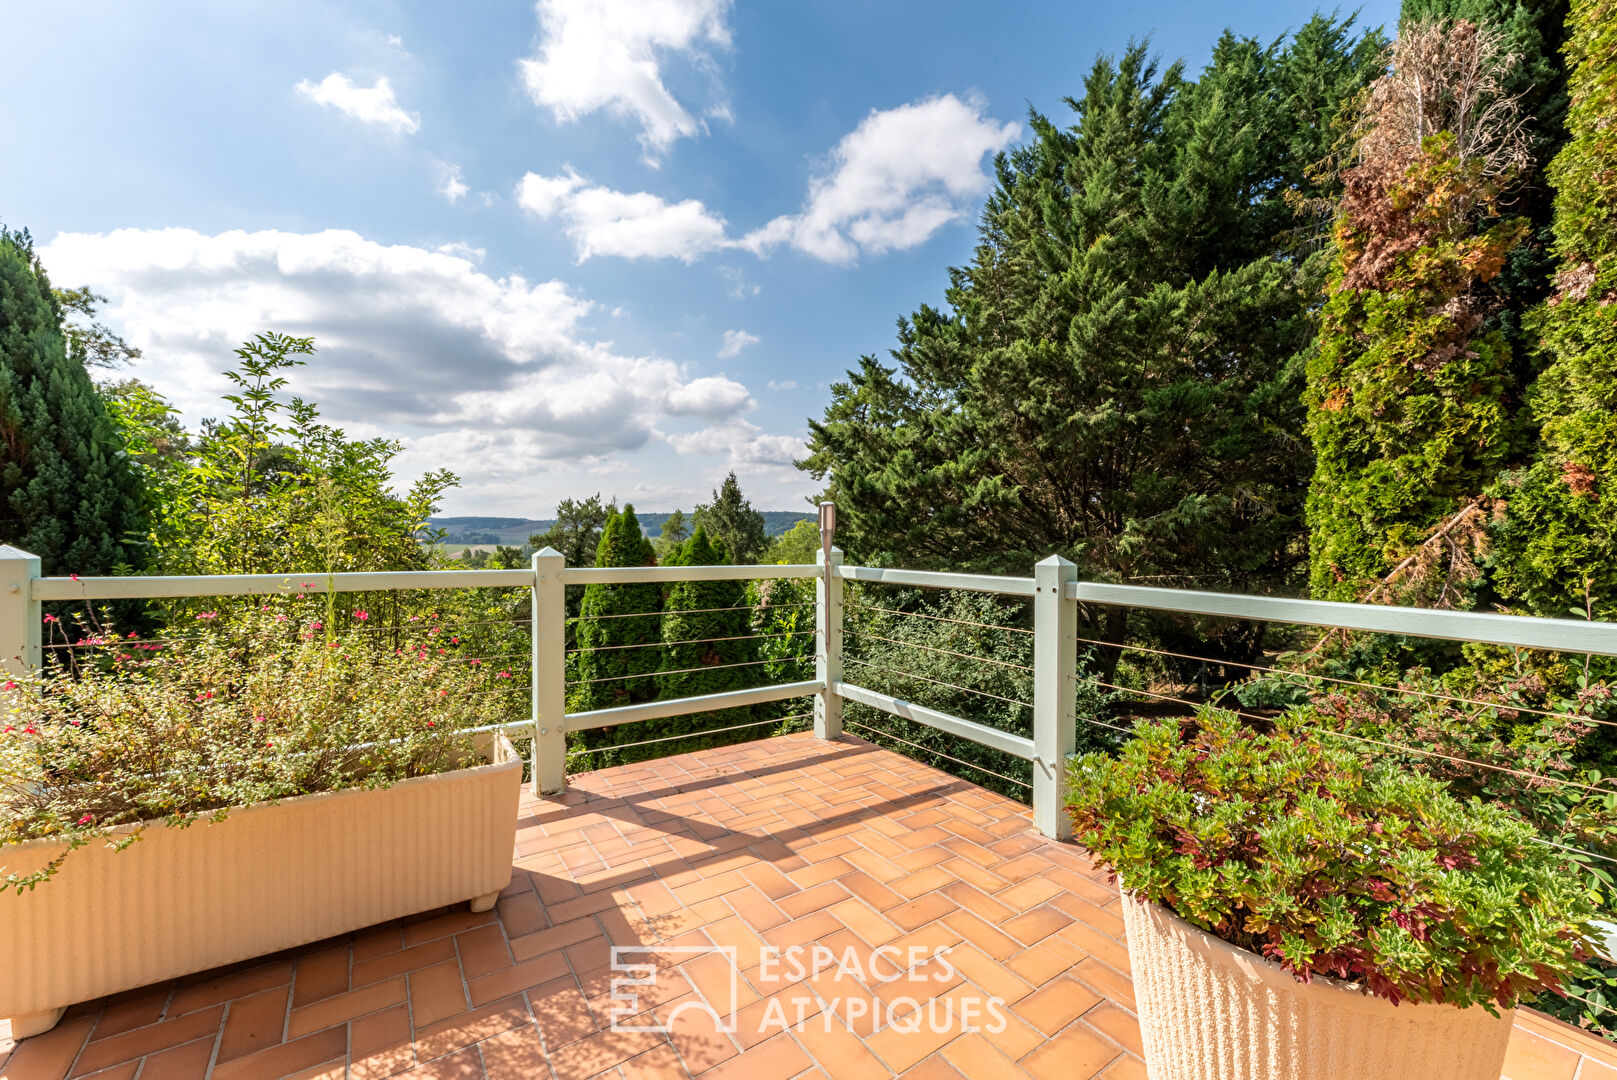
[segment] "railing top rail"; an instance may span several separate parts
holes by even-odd
[[[96,577],[43,577],[32,580],[30,594],[34,600],[51,601],[170,598],[196,596],[261,595],[337,592],[531,586],[535,580],[532,569],[457,570],[281,574]]]
[[[1441,639],[1611,656],[1617,656],[1617,623],[1561,619],[1282,598],[1076,581],[1068,585],[1067,598],[1085,602],[1200,615],[1279,622]]]
[[[835,575],[844,579],[902,585],[966,590],[1029,597],[1035,594],[1034,578],[894,569],[859,566],[843,566],[835,570]]]
[[[564,585],[573,585],[724,580],[804,579],[820,576],[821,570],[813,564],[781,564],[775,565],[659,566],[631,567],[582,567],[562,569],[557,575]]]

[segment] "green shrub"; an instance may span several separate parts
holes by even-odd
[[[1134,893],[1235,945],[1277,962],[1302,982],[1320,974],[1359,983],[1388,1000],[1510,1007],[1585,971],[1592,900],[1557,852],[1536,842],[1533,830],[1504,808],[1455,799],[1441,782],[1362,758],[1290,715],[1268,734],[1243,726],[1232,713],[1207,708],[1190,723],[1167,720],[1144,724],[1116,758],[1094,753],[1073,760],[1068,809],[1081,842]]]
[[[61,860],[36,875],[6,875],[3,845],[41,837],[59,838],[75,849],[121,826],[157,820],[180,826],[250,803],[355,787],[381,787],[402,779],[461,768],[476,759],[467,729],[486,723],[488,692],[506,687],[516,676],[495,664],[458,659],[459,646],[429,618],[396,647],[389,636],[356,632],[327,639],[323,598],[303,596],[263,603],[222,632],[208,632],[215,613],[200,613],[196,630],[147,640],[95,634],[72,670],[2,684],[7,706],[0,722],[0,889],[30,887],[51,876]],[[362,608],[350,616],[362,623],[370,621]],[[114,841],[128,844],[139,829]]]

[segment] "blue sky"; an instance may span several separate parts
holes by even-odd
[[[733,467],[756,506],[796,510],[817,484],[790,466],[834,381],[864,353],[886,353],[897,317],[941,297],[946,267],[968,260],[993,151],[1025,139],[1028,106],[1062,117],[1095,56],[1150,33],[1161,55],[1200,67],[1223,27],[1268,39],[1300,24],[1314,9],[1294,3],[729,3],[724,0],[546,0],[505,3],[298,2],[21,4],[0,4],[12,92],[0,98],[11,164],[0,172],[0,221],[32,230],[56,285],[88,285],[109,297],[106,319],[146,352],[133,371],[173,399],[189,423],[216,414],[232,346],[257,329],[315,335],[320,352],[292,383],[349,433],[402,438],[401,478],[446,465],[464,477],[445,512],[547,516],[558,498],[603,491],[652,511],[693,506]],[[1391,23],[1396,3],[1380,0],[1361,9],[1365,25]]]

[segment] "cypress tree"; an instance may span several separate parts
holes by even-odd
[[[591,584],[585,588],[577,631],[578,657],[575,670],[577,682],[569,699],[569,711],[582,711],[621,706],[655,699],[657,690],[653,673],[658,669],[659,614],[662,606],[662,587],[655,583],[636,584]],[[644,536],[632,505],[626,505],[621,513],[612,514],[602,532],[594,564],[598,567],[627,567],[655,565],[651,544]],[[623,741],[611,728],[582,732],[584,744],[592,748]]]
[[[854,560],[1026,573],[1033,562],[1055,552],[1076,561],[1087,579],[1262,592],[1294,582],[1304,554],[1297,543],[1310,460],[1302,443],[1301,353],[1312,336],[1312,307],[1322,276],[1297,247],[1297,222],[1286,196],[1312,201],[1329,195],[1309,170],[1330,148],[1330,118],[1377,73],[1384,40],[1352,30],[1352,21],[1316,15],[1290,41],[1264,42],[1225,34],[1208,68],[1192,83],[1177,63],[1160,71],[1145,44],[1096,60],[1068,128],[1035,112],[1032,142],[1000,156],[972,262],[951,272],[944,308],[924,307],[902,322],[891,367],[869,357],[832,389],[832,403],[811,429],[809,468],[838,502],[840,541]],[[1088,609],[1084,614],[1120,641],[1127,612]]]
[[[141,487],[115,426],[81,361],[69,357],[50,283],[33,252],[29,235],[0,229],[0,540],[40,556],[45,574],[105,574],[146,564],[146,520]]]
[[[1501,92],[1514,100],[1521,115],[1531,119],[1527,148],[1528,159],[1511,184],[1507,216],[1525,219],[1528,228],[1521,242],[1512,248],[1500,273],[1478,287],[1487,296],[1485,328],[1500,331],[1510,347],[1512,374],[1507,406],[1513,414],[1525,414],[1523,393],[1541,370],[1543,360],[1532,328],[1523,325],[1531,310],[1553,292],[1553,198],[1545,170],[1566,141],[1567,66],[1563,58],[1568,0],[1402,0],[1402,23],[1465,19],[1500,33],[1502,51],[1518,59],[1503,75]]]
[[[1617,4],[1610,0],[1573,0],[1568,24],[1571,73],[1570,139],[1548,171],[1556,192],[1555,253],[1559,261],[1555,293],[1534,315],[1529,326],[1540,335],[1550,364],[1535,386],[1532,404],[1543,431],[1536,462],[1499,486],[1508,506],[1494,552],[1499,591],[1542,615],[1617,618],[1617,125]]]
[[[744,582],[728,580],[684,581],[673,584],[665,603],[661,629],[665,647],[657,682],[661,699],[711,694],[742,688],[757,682],[756,672],[727,666],[757,659],[756,641],[752,637]],[[699,526],[682,547],[679,566],[726,565],[729,561],[713,546],[704,527]]]
[[[661,622],[661,666],[655,680],[662,700],[726,692],[765,682],[761,666],[735,667],[758,659],[758,643],[752,632],[743,581],[678,581],[667,592]],[[747,723],[756,714],[752,708],[737,708],[625,725],[615,733],[622,742],[695,733],[689,739],[621,752],[618,760],[629,761],[740,741],[757,736],[756,730],[704,735],[702,731]],[[695,566],[721,565],[730,562],[709,538],[706,528],[700,525],[671,558],[668,565]]]
[[[1512,449],[1512,349],[1503,330],[1488,325],[1484,285],[1499,275],[1530,223],[1499,215],[1501,197],[1525,161],[1525,139],[1502,82],[1511,65],[1498,32],[1464,22],[1405,26],[1390,58],[1392,71],[1372,85],[1359,133],[1356,163],[1346,171],[1334,233],[1336,261],[1314,351],[1307,365],[1308,432],[1317,460],[1307,499],[1313,596],[1333,600],[1359,600],[1400,567],[1416,567],[1398,583],[1403,601],[1458,606],[1470,601],[1463,588],[1477,580],[1483,516],[1475,502],[1505,464]],[[1468,532],[1423,562],[1411,563],[1429,540],[1469,512]],[[1455,91],[1478,71],[1483,74],[1467,97]]]

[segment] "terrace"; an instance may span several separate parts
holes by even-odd
[[[1121,604],[1194,613],[1617,655],[1617,626],[1080,584],[1062,560],[1047,560],[1027,579],[842,567],[833,550],[831,566],[566,569],[542,553],[531,570],[319,577],[316,586],[343,591],[471,587],[527,590],[532,594],[530,716],[499,727],[530,742],[532,787],[525,790],[512,849],[513,877],[491,912],[471,913],[463,903],[208,972],[73,1006],[53,1030],[15,1043],[0,1028],[0,1078],[290,1077],[800,1077],[1144,1077],[1117,892],[1063,834],[1059,768],[1076,739],[1077,604]],[[705,697],[567,715],[562,697],[566,586],[694,577],[813,579],[817,585],[814,678]],[[1032,602],[1031,738],[858,686],[843,674],[843,592],[852,583],[991,592]],[[568,776],[562,723],[570,730],[812,696],[815,730]],[[141,596],[264,595],[296,587],[285,578],[46,579],[27,557],[0,552],[2,653],[40,662],[40,602]],[[1031,762],[1031,806],[895,753],[870,722],[847,721],[872,741],[842,730],[846,702],[907,719]],[[1617,1054],[1609,1044],[1524,1009],[1514,1031],[1505,1080],[1593,1080],[1617,1076]],[[657,972],[627,1003],[614,1003],[613,947]],[[820,945],[840,962],[809,972],[769,963],[769,949]],[[984,1001],[1002,1002],[1001,1016],[981,1012]]]

